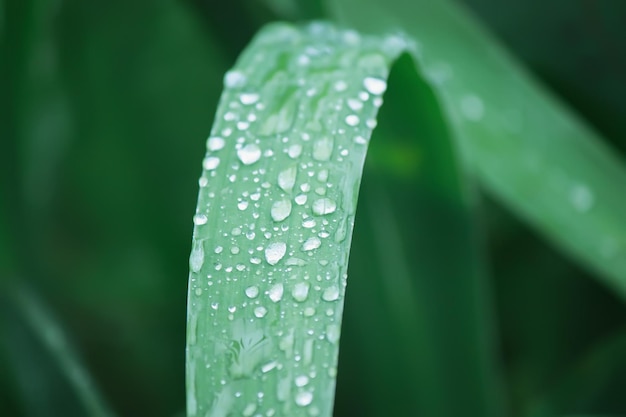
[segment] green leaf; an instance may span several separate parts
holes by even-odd
[[[484,187],[539,230],[560,248],[597,273],[597,277],[622,296],[626,296],[626,223],[623,218],[626,207],[626,171],[622,160],[606,147],[599,136],[533,79],[468,15],[452,2],[440,1],[435,3],[423,1],[406,2],[401,0],[381,1],[340,0],[328,3],[333,15],[343,23],[368,32],[381,33],[402,28],[419,44],[418,63],[421,71],[434,89],[455,134],[456,141],[465,159]]]
[[[316,22],[302,31],[286,25],[273,25],[262,30],[225,78],[225,88],[204,159],[190,264],[187,348],[188,415],[224,416],[232,414],[307,415],[329,416],[332,410],[349,249],[366,149],[387,84],[388,68],[403,50],[416,51],[404,36],[369,37]],[[367,283],[375,292],[355,299],[359,338],[372,370],[385,370],[385,363],[392,365],[382,377],[385,386],[401,385],[403,390],[381,388],[383,400],[374,405],[380,414],[393,410],[401,415],[419,410],[442,416],[474,411],[479,415],[499,415],[498,388],[495,381],[485,278],[467,203],[469,192],[459,176],[452,145],[434,99],[425,84],[419,83],[409,59],[403,58],[397,72],[403,87],[395,91],[396,105],[389,107],[381,127],[380,150],[371,163],[377,173],[369,199],[370,227],[374,239],[360,251],[375,255],[379,281]],[[395,121],[406,118],[424,118],[403,130]],[[383,349],[397,343],[398,359]],[[446,392],[461,392],[456,402],[448,401]],[[416,266],[409,262],[413,253],[423,261]],[[356,275],[363,274],[362,265],[355,265]],[[376,335],[386,332],[382,346]],[[457,259],[453,265],[442,253]]]

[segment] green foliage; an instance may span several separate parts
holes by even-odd
[[[368,152],[356,216],[341,337],[335,415],[495,415],[528,416],[622,414],[626,411],[622,390],[625,385],[624,242],[624,118],[624,4],[610,1],[586,2],[555,1],[547,5],[523,1],[465,0],[487,25],[479,24],[470,11],[448,2],[406,1],[237,1],[217,3],[204,0],[110,1],[105,5],[75,0],[0,0],[0,415],[51,416],[96,415],[98,408],[124,415],[183,416],[185,395],[184,359],[186,274],[191,224],[201,157],[226,72],[256,32],[269,21],[324,19],[373,35],[404,32],[420,46],[412,61],[406,54],[394,65]],[[223,359],[255,351],[231,370],[242,375],[257,359],[254,338],[243,337],[225,350]],[[494,29],[512,53],[505,50],[484,27]],[[514,53],[530,67],[534,79],[511,57]],[[36,303],[33,311],[16,293]],[[579,113],[562,109],[564,100]],[[338,255],[320,246],[325,257]],[[62,344],[48,343],[55,333]]]

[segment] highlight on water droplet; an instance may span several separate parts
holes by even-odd
[[[189,260],[190,270],[193,272],[198,272],[202,267],[204,260],[204,250],[202,241],[194,240],[192,245],[192,249]]]
[[[260,98],[259,94],[255,93],[242,93],[239,98],[240,98],[241,103],[245,105],[251,105],[257,102]]]
[[[256,162],[260,159],[262,152],[258,145],[254,144],[249,144],[242,147],[241,149],[237,150],[237,155],[241,162],[245,165],[250,165]]]
[[[285,242],[272,242],[266,247],[265,252],[265,257],[267,262],[271,265],[275,265],[285,256],[287,247]]]

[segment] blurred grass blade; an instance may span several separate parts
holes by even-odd
[[[187,339],[187,411],[189,416],[266,415],[297,416],[330,416],[332,412],[348,255],[362,170],[368,142],[375,125],[391,63],[412,44],[400,36],[364,37],[353,31],[339,31],[326,24],[313,23],[304,30],[277,24],[262,30],[225,78],[225,88],[204,159],[191,255]],[[429,261],[427,246],[442,248],[425,233],[415,248],[426,261],[418,269],[408,267],[394,280],[396,273],[406,262],[405,255],[385,247],[396,233],[392,211],[374,208],[374,216],[382,215],[373,252],[382,251],[383,270],[377,282],[391,281],[383,288],[388,297],[403,291],[402,301],[385,305],[374,318],[394,327],[392,338],[407,370],[399,383],[408,397],[396,404],[377,402],[378,411],[395,407],[403,414],[420,408],[451,417],[459,410],[497,416],[490,397],[498,389],[488,383],[492,378],[485,341],[490,333],[483,329],[484,316],[480,269],[465,203],[467,191],[461,186],[450,140],[445,140],[445,129],[437,117],[434,125],[424,124],[433,130],[413,132],[407,138],[390,123],[383,129],[392,135],[399,134],[413,145],[420,133],[432,139],[419,144],[429,161],[423,168],[423,181],[416,186],[442,194],[425,200],[422,220],[403,223],[401,236],[410,240],[414,224],[422,226],[436,218],[433,213],[449,210],[441,219],[452,220],[438,243],[450,247],[451,256],[462,255],[453,268],[439,257]],[[424,320],[438,317],[444,304],[417,306],[411,276],[423,274],[422,280],[445,283],[422,287],[424,300],[432,295],[454,303],[442,328],[425,328]],[[396,166],[394,158],[379,161],[383,170],[414,169],[412,161]],[[454,392],[463,389],[456,403],[428,394]],[[437,106],[431,99],[422,116],[429,121]],[[396,197],[402,200],[415,184],[409,183]],[[391,141],[387,149],[395,155],[403,150]],[[415,117],[417,107],[408,106],[408,117]],[[396,108],[398,117],[407,117],[407,112]],[[458,345],[455,340],[470,341],[470,346]],[[411,396],[420,390],[417,404]],[[377,191],[373,200],[383,203]],[[361,319],[367,328],[368,313]],[[421,369],[427,376],[415,378]],[[410,87],[411,94],[424,92]],[[402,211],[402,219],[413,215]],[[365,339],[377,338],[372,332]]]
[[[626,211],[626,170],[622,160],[603,144],[600,137],[525,73],[521,67],[473,20],[458,6],[448,1],[433,2],[422,0],[407,2],[403,0],[340,0],[327,3],[334,16],[343,23],[364,31],[379,33],[402,29],[419,44],[419,53],[415,55],[422,73],[432,86],[454,131],[458,144],[471,168],[485,187],[575,259],[597,272],[599,279],[626,298],[626,223],[623,216]]]
[[[10,304],[21,315],[21,319],[31,328],[32,332],[40,341],[43,346],[66,379],[69,385],[74,391],[76,398],[81,405],[85,414],[94,417],[111,417],[115,416],[101,396],[96,387],[95,383],[92,379],[51,314],[32,292],[24,287],[10,292],[15,298]],[[38,395],[36,399],[30,398],[29,402],[36,404],[46,395]],[[27,381],[23,384],[30,390],[39,385]],[[15,365],[26,370],[28,366],[22,366],[23,359]],[[57,415],[58,410],[47,410],[49,415]],[[19,342],[18,340],[11,343]]]

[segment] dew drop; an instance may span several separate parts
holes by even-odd
[[[245,75],[241,72],[236,70],[231,70],[226,73],[224,77],[224,85],[228,88],[242,87],[246,83],[247,79]]]
[[[256,286],[250,286],[245,289],[245,293],[247,297],[253,299],[257,297],[259,293],[259,288]]]
[[[244,105],[251,105],[257,102],[260,98],[259,94],[255,93],[242,93],[239,98],[240,98],[241,103]]]
[[[338,342],[340,337],[340,329],[338,325],[334,324],[331,324],[326,327],[326,337],[329,342],[333,343],[333,344]]]
[[[189,261],[190,268],[192,272],[197,272],[201,269],[204,262],[204,250],[203,246],[202,241],[194,240],[193,243]]]
[[[298,144],[292,144],[288,149],[288,156],[293,159],[297,158],[301,155],[302,151],[302,145]]]
[[[241,162],[245,165],[250,165],[256,162],[260,159],[262,153],[260,148],[255,144],[248,144],[243,147],[237,151],[237,155]]]
[[[353,126],[353,127],[358,125],[360,120],[358,116],[352,114],[347,116],[346,117],[345,121],[349,126]]]
[[[282,242],[273,242],[268,245],[265,250],[265,257],[267,262],[271,265],[275,265],[285,256],[286,250],[286,243]]]
[[[259,306],[254,309],[254,315],[258,318],[263,318],[267,314],[267,310],[266,308],[262,306]]]
[[[222,149],[225,145],[225,141],[224,139],[220,137],[215,136],[213,137],[209,137],[207,141],[207,146],[208,150],[213,151],[217,151]]]
[[[356,111],[361,110],[363,106],[363,102],[357,99],[356,99],[351,98],[347,100],[348,107],[354,111]]]
[[[313,159],[320,161],[325,161],[329,160],[332,154],[333,148],[334,142],[333,144],[333,139],[328,137],[324,137],[316,141],[313,146]]]
[[[249,403],[244,409],[242,412],[242,416],[245,417],[251,417],[254,413],[255,412],[257,407],[256,404],[252,403]]]
[[[312,317],[315,313],[315,308],[313,307],[306,307],[303,312],[304,316],[307,317]]]
[[[291,201],[287,200],[280,200],[275,202],[274,202],[271,208],[271,217],[275,222],[279,222],[285,220],[291,214],[292,206]]]
[[[283,295],[284,289],[283,285],[282,283],[278,283],[271,287],[269,291],[268,290],[268,295],[271,301],[275,302],[275,303],[281,300]]]
[[[278,186],[284,191],[288,193],[292,191],[295,184],[297,173],[297,168],[295,165],[282,171],[278,175]]]
[[[305,301],[307,299],[309,291],[310,285],[309,283],[305,282],[300,282],[295,285],[292,291],[292,296],[296,301],[301,302]]]
[[[335,201],[329,198],[322,198],[313,202],[312,210],[314,214],[320,216],[330,214],[335,212],[337,206]]]
[[[298,387],[302,387],[306,386],[309,382],[309,377],[305,375],[299,375],[301,376],[297,376],[294,381],[296,386]]]
[[[198,226],[206,224],[208,220],[208,217],[204,214],[195,214],[193,218],[193,223]]]
[[[339,297],[339,290],[337,286],[333,285],[325,289],[322,295],[322,299],[326,301],[334,301],[338,299]]]
[[[246,210],[249,204],[250,203],[246,200],[242,201],[237,204],[238,209],[242,211]]]
[[[354,137],[354,142],[361,145],[365,145],[367,142],[367,140],[362,136],[358,135]]]
[[[311,237],[305,241],[302,247],[303,252],[304,251],[310,251],[319,248],[321,245],[321,241],[319,238],[315,237]]]
[[[307,406],[311,403],[313,399],[313,395],[312,393],[307,391],[303,391],[298,393],[295,398],[295,401],[297,405],[303,407]]]
[[[368,92],[374,95],[380,95],[384,93],[387,87],[387,84],[385,80],[378,78],[370,77],[366,77],[363,81],[363,85]]]
[[[217,168],[220,162],[220,158],[213,156],[208,156],[210,157],[206,157],[203,161],[203,168],[208,171],[209,171],[213,170]]]
[[[296,196],[294,200],[295,200],[296,204],[300,205],[304,205],[306,203],[307,199],[307,195],[303,194],[298,194],[300,195]]]

